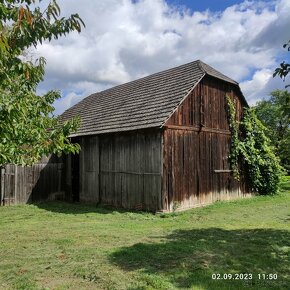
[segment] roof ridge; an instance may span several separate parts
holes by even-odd
[[[101,92],[105,92],[112,89],[116,89],[120,87],[130,85],[128,84],[136,82],[138,81],[145,80],[145,79],[153,77],[159,74],[168,72],[172,70],[179,69],[177,68],[185,67],[196,62],[200,61],[201,60],[196,60],[191,62],[190,62],[174,67],[169,68],[164,70],[159,71],[152,74],[147,75],[143,77],[132,80],[121,84],[119,84],[110,88],[103,90],[99,92],[93,93],[94,94],[100,93]]]
[[[196,61],[199,68],[206,74],[207,73],[203,66],[202,67],[203,62],[199,59]]]
[[[93,97],[101,93],[105,94],[106,92],[114,90],[112,91],[114,91],[127,86],[134,83],[143,81],[147,79],[154,78],[154,77],[159,75],[160,74],[167,73],[173,70],[180,69],[181,67],[185,67],[191,64],[193,64],[198,62],[201,60],[196,60],[177,66],[178,67],[173,67],[157,72],[148,75],[131,81],[114,86],[111,87],[104,90],[102,90],[98,92],[92,93],[73,106],[73,107],[76,106],[77,105],[82,106],[81,110],[85,110],[89,105],[89,101],[88,103],[83,102],[85,101],[89,98]],[[62,113],[62,115],[66,112],[72,108],[72,107],[70,107]],[[201,69],[201,68],[199,65],[198,67]]]
[[[217,70],[216,69],[200,60],[198,60],[198,63],[201,69],[207,74],[214,77],[228,81],[238,85],[239,83],[231,78],[227,76],[221,72]]]

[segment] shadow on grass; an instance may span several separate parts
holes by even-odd
[[[170,281],[171,285],[182,288],[199,287],[202,289],[242,289],[246,288],[259,289],[289,289],[290,281],[290,232],[279,230],[264,229],[242,230],[226,230],[218,228],[210,228],[208,229],[178,230],[167,236],[163,242],[153,243],[139,243],[132,246],[122,248],[111,254],[110,259],[113,264],[117,265],[126,271],[130,271],[139,270],[140,278],[152,275]],[[253,280],[212,280],[212,273],[248,273],[253,275]],[[278,274],[278,280],[259,280],[257,275],[263,273],[267,274],[274,273]],[[144,285],[129,289],[147,289]]]
[[[111,207],[112,206],[99,206],[91,204],[87,204],[75,202],[53,201],[45,201],[47,202],[32,203],[36,206],[47,211],[68,214],[82,214],[91,213],[108,214],[117,213],[115,212],[122,213],[126,213],[131,212],[135,213],[144,214],[144,212],[140,211],[129,210]]]

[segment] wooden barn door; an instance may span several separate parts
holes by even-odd
[[[71,154],[71,175],[72,195],[72,201],[77,202],[81,201],[80,200],[80,159],[80,155],[78,154]],[[80,145],[80,138],[75,138],[74,140],[73,138],[73,143],[79,143]]]
[[[71,161],[71,170],[72,174],[71,178],[72,188],[72,200],[75,202],[79,202],[79,198],[80,182],[80,169],[79,154],[72,154]]]
[[[79,157],[80,180],[79,181],[79,200],[82,202],[86,202],[99,203],[100,199],[99,194],[99,140],[98,136],[89,136],[85,137],[82,137],[80,143],[81,147],[81,151]]]

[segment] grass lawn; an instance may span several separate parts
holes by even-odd
[[[200,208],[177,214],[158,215],[116,211],[75,204],[55,202],[36,205],[5,207],[0,208],[0,289],[167,289],[289,289],[290,281],[290,178],[283,180],[284,192],[274,197],[257,197],[234,202],[221,202],[204,208]],[[248,280],[213,280],[211,274],[232,274],[235,279],[235,274],[248,274]],[[277,274],[278,280],[258,279],[258,274]]]

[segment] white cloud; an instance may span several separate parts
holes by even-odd
[[[240,86],[245,96],[247,96],[247,100],[250,105],[254,105],[258,100],[265,99],[270,95],[272,91],[279,89],[284,90],[287,83],[278,78],[273,78],[273,70],[267,69],[263,69],[256,71],[253,76],[252,79],[240,83]],[[286,89],[289,90],[289,88]]]
[[[65,16],[77,11],[86,23],[86,27],[81,34],[71,33],[67,37],[38,47],[39,54],[47,57],[47,68],[45,81],[39,88],[42,92],[49,88],[62,90],[64,97],[55,104],[58,114],[90,93],[152,73],[197,59],[201,59],[224,73],[240,82],[246,98],[252,103],[258,98],[264,97],[274,85],[283,87],[284,83],[280,79],[273,80],[271,76],[281,54],[282,44],[289,38],[290,12],[290,1],[286,0],[260,1],[246,1],[241,4],[229,7],[223,12],[213,13],[209,11],[190,13],[192,12],[168,5],[164,0],[142,0],[133,2],[128,0],[85,0],[81,1],[75,0],[68,1],[60,0],[59,3]]]
[[[269,69],[262,69],[255,72],[251,80],[243,81],[240,85],[243,92],[247,97],[247,99],[250,104],[254,104],[258,96],[257,97],[257,92],[261,92],[266,86],[271,79],[272,77],[272,71]]]

